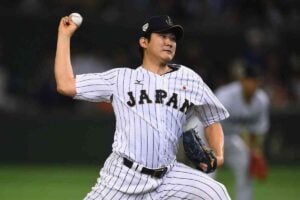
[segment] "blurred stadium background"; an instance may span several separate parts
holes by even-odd
[[[270,166],[270,178],[264,182],[256,182],[255,193],[256,199],[298,199],[300,195],[299,189],[300,151],[298,127],[300,118],[300,1],[294,0],[120,0],[51,0],[1,0],[0,5],[1,26],[0,33],[0,200],[82,199],[96,180],[102,162],[110,152],[113,138],[114,118],[109,105],[74,101],[56,94],[53,73],[53,67],[58,23],[61,17],[73,12],[80,12],[84,19],[83,24],[73,37],[72,46],[72,60],[76,73],[93,72],[100,72],[113,67],[136,67],[140,64],[137,41],[137,33],[145,18],[157,14],[168,14],[185,27],[185,39],[179,43],[175,61],[189,66],[199,73],[213,90],[217,87],[234,79],[239,66],[245,63],[261,69],[264,73],[263,87],[268,93],[272,101],[271,116],[271,126],[265,145],[265,150]],[[225,167],[219,178],[232,190],[232,182],[229,173]]]

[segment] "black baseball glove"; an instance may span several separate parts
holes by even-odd
[[[186,156],[195,164],[196,168],[206,173],[210,173],[214,171],[217,167],[217,160],[213,150],[206,146],[197,133],[194,129],[191,129],[183,133],[183,145]],[[207,166],[207,170],[205,171],[198,165],[201,163],[205,163]]]

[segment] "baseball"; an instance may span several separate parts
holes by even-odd
[[[69,16],[74,23],[78,26],[80,26],[83,20],[82,16],[78,13],[71,13]]]

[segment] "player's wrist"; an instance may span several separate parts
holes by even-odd
[[[264,154],[262,150],[258,148],[254,149],[251,149],[251,155],[254,155],[258,157],[264,157]]]
[[[58,39],[63,40],[70,40],[72,36],[72,34],[63,32],[64,31],[59,31],[58,34]]]
[[[217,167],[219,167],[223,165],[224,163],[224,157],[222,156],[216,156],[217,162]]]

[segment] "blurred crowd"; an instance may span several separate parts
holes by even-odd
[[[40,113],[45,111],[50,112],[78,112],[82,113],[99,112],[111,112],[110,106],[103,104],[94,105],[75,102],[56,93],[53,72],[57,28],[59,18],[72,12],[80,12],[84,18],[83,25],[75,35],[72,45],[72,63],[76,74],[91,72],[100,72],[115,67],[125,67],[136,68],[140,63],[137,45],[138,31],[144,19],[151,15],[168,14],[178,23],[183,25],[185,29],[185,39],[179,43],[175,62],[186,65],[198,72],[213,90],[222,85],[235,79],[241,66],[245,65],[260,68],[263,73],[263,87],[270,96],[272,107],[280,109],[293,108],[300,105],[300,26],[300,1],[294,0],[149,0],[56,0],[49,1],[30,0],[5,0],[0,3],[0,14],[5,21],[5,27],[1,30],[0,39],[0,109],[6,112],[13,112]]]

